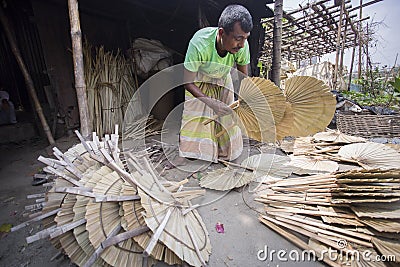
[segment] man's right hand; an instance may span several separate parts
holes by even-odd
[[[206,104],[211,108],[212,108],[216,115],[221,116],[219,117],[232,114],[232,109],[224,103],[215,99],[211,98],[210,97]]]

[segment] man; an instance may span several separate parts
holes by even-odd
[[[14,124],[17,123],[14,105],[13,104],[9,99],[9,93],[0,89],[0,125],[10,124]]]
[[[234,160],[241,154],[243,147],[242,135],[239,126],[229,127],[232,123],[232,110],[227,106],[234,101],[233,87],[230,72],[235,63],[238,70],[247,75],[250,58],[249,46],[247,40],[253,27],[252,18],[248,10],[241,5],[231,5],[226,7],[219,18],[218,27],[207,27],[196,32],[190,41],[184,62],[185,100],[180,135],[179,153],[181,157],[217,162],[219,158],[230,160]],[[219,116],[218,121],[205,125],[201,123],[206,119],[214,116],[215,114]],[[216,133],[220,132],[223,128],[228,129],[221,137],[215,137]],[[176,160],[174,165],[178,165],[183,162],[182,158]]]

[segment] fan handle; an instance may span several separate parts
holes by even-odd
[[[218,118],[220,117],[218,115],[214,115],[213,117],[208,119],[204,121],[203,120],[203,125],[206,125],[213,121],[214,121]],[[238,108],[239,106],[239,104],[240,100],[238,100],[229,105],[230,108],[234,110]]]

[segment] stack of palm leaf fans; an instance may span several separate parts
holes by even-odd
[[[172,182],[161,179],[155,172],[143,152],[121,154],[118,145],[118,130],[116,127],[115,134],[106,135],[101,142],[95,133],[92,141],[86,141],[76,132],[82,142],[62,154],[56,147],[53,152],[57,159],[40,157],[39,160],[46,164],[45,171],[57,176],[46,196],[45,208],[33,219],[13,228],[12,232],[34,221],[41,220],[46,228],[26,239],[28,243],[44,238],[50,238],[53,244],[69,256],[72,262],[79,266],[151,266],[157,261],[163,261],[171,265],[186,262],[193,266],[204,266],[209,258],[211,247],[207,230],[195,206],[191,205],[191,199],[204,194],[204,190],[186,190],[184,184],[188,181]]]
[[[386,145],[369,142],[363,138],[346,135],[336,131],[330,131],[318,133],[311,137],[296,138],[293,148],[287,149],[292,151],[290,165],[296,168],[294,172],[305,176],[264,182],[258,193],[258,201],[264,204],[265,213],[260,215],[259,220],[267,226],[300,247],[331,266],[398,266],[400,262],[400,212],[400,153]],[[336,172],[338,168],[336,161],[347,163],[346,167],[352,170]],[[328,250],[334,253],[328,254]]]
[[[328,86],[322,81],[310,76],[295,76],[286,80],[284,89],[280,90],[275,84],[270,81],[263,78],[255,77],[244,78],[241,83],[239,91],[239,99],[230,106],[234,109],[240,120],[237,124],[244,126],[245,134],[249,137],[259,141],[268,142],[273,142],[281,139],[287,136],[306,136],[323,130],[329,124],[333,117],[336,107],[336,101]],[[209,119],[203,123],[210,123]]]

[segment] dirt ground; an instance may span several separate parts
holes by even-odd
[[[294,245],[259,222],[257,211],[262,211],[262,205],[253,201],[253,194],[249,193],[248,188],[243,188],[227,192],[219,192],[208,189],[205,196],[195,201],[201,204],[205,204],[198,209],[208,230],[212,246],[212,252],[209,262],[209,266],[323,266],[320,262],[303,262],[279,261],[276,256],[271,260],[262,261],[257,258],[257,253],[267,246],[269,251],[285,250],[287,252],[294,250],[300,251]],[[23,143],[15,144],[0,145],[0,178],[2,184],[0,188],[0,225],[5,224],[17,225],[29,219],[24,215],[26,206],[34,203],[32,199],[26,199],[27,195],[46,192],[43,186],[32,186],[33,175],[39,171],[43,166],[37,159],[39,155],[48,156],[45,141],[28,141]],[[59,267],[74,266],[68,259],[61,255],[53,260],[51,260],[58,252],[48,240],[41,240],[28,245],[25,240],[26,237],[43,229],[39,221],[12,233],[1,234],[0,245],[0,266],[55,266]],[[189,177],[190,181],[188,185],[194,188],[198,187],[196,176],[190,176],[190,173],[174,169],[167,172],[167,177],[180,180]],[[75,137],[66,137],[57,141],[57,147],[64,151],[78,141]],[[225,233],[217,233],[215,226],[217,222],[224,224]],[[161,262],[155,266],[167,266]],[[173,139],[177,136],[172,133]],[[209,168],[218,168],[214,165]]]

